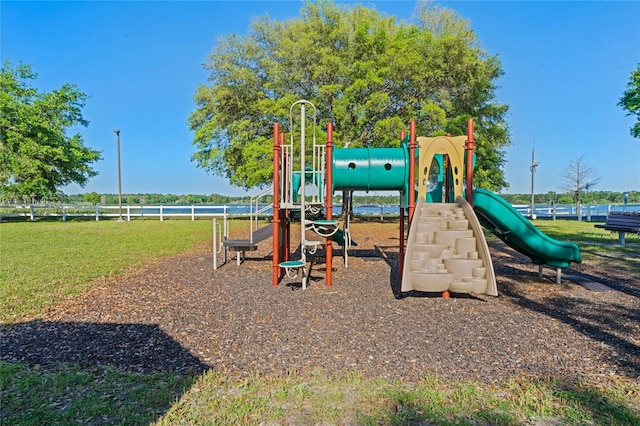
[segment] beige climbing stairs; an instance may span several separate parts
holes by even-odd
[[[467,201],[458,196],[455,203],[426,203],[421,196],[416,208],[409,233],[405,257],[401,291],[443,292],[484,294],[498,296],[494,270],[486,240],[480,224],[472,208]]]

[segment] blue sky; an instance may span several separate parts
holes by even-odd
[[[207,74],[202,66],[219,36],[247,33],[252,17],[268,14],[277,20],[299,16],[300,1],[94,1],[0,1],[0,55],[2,59],[31,64],[39,76],[34,85],[45,92],[71,82],[90,96],[83,113],[90,122],[89,128],[79,128],[87,146],[102,151],[103,160],[94,166],[99,173],[83,188],[74,184],[62,189],[67,194],[88,192],[117,193],[117,161],[115,127],[121,130],[122,192],[127,193],[219,194],[240,195],[245,191],[230,186],[225,179],[209,175],[190,161],[193,137],[186,120],[195,107],[192,99],[197,86],[206,82]],[[492,54],[499,54],[505,74],[498,82],[497,101],[510,105],[509,121],[513,144],[506,152],[506,176],[511,185],[508,193],[530,193],[531,184],[531,154],[533,147],[539,165],[535,174],[535,192],[559,191],[562,184],[561,173],[571,159],[583,155],[602,176],[596,189],[617,191],[640,190],[640,141],[631,137],[628,130],[634,121],[616,105],[632,72],[640,61],[640,1],[450,1],[441,3],[469,19],[482,47]],[[368,1],[360,2],[401,20],[411,20],[415,1]]]

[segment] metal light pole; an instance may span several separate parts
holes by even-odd
[[[532,162],[530,167],[531,175],[531,219],[536,219],[535,209],[534,198],[534,175],[536,167],[539,165],[539,162],[536,162],[534,158],[534,149],[532,149]]]
[[[123,222],[122,213],[122,201],[121,178],[121,171],[120,148],[120,130],[115,128],[114,132],[117,136],[117,152],[118,174],[118,193],[119,215],[118,222]]]

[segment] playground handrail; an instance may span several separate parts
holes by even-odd
[[[271,204],[265,204],[261,207],[259,202],[261,198],[262,198],[273,193],[273,187],[269,187],[263,191],[258,194],[254,196],[250,199],[250,232],[252,233],[258,229],[259,215],[264,213],[273,207]]]

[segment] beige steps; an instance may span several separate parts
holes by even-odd
[[[484,235],[473,210],[464,199],[458,198],[455,203],[427,203],[422,199],[418,202],[409,234],[405,256],[402,291],[447,292],[497,295],[497,292],[493,267]]]

